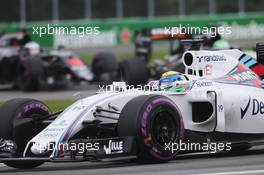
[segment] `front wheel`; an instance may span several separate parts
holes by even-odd
[[[38,118],[49,115],[51,112],[47,106],[41,102],[36,100],[19,98],[20,99],[15,99],[5,102],[0,108],[1,119],[0,126],[0,138],[7,139],[14,141],[17,145],[17,157],[21,157],[28,141],[31,139],[46,127],[45,125],[41,124],[41,122],[36,122]],[[23,169],[33,168],[41,165],[44,162],[36,162],[29,161],[25,162],[10,162],[5,164],[11,167]]]
[[[172,100],[167,97],[159,95],[142,95],[144,96],[139,96],[133,99],[126,104],[121,112],[118,124],[118,132],[120,136],[134,136],[136,141],[137,149],[137,157],[140,163],[155,163],[166,162],[175,158],[177,151],[173,152],[172,150],[168,149],[168,145],[175,143],[179,143],[183,139],[184,129],[183,122],[180,111],[176,105]]]

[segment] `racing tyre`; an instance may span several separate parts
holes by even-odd
[[[137,158],[140,163],[159,163],[166,162],[170,160],[174,159],[178,151],[172,151],[169,143],[179,143],[183,138],[184,130],[183,121],[179,110],[175,103],[167,97],[159,95],[143,95],[135,98],[129,101],[124,107],[121,112],[120,117],[118,123],[117,129],[119,136],[133,136],[136,142],[136,146]]]
[[[22,62],[21,63],[18,68],[18,76],[17,83],[18,87],[24,91],[36,91],[40,89],[41,85],[41,79],[43,76],[44,72],[43,68],[42,61],[39,57],[34,57],[36,58],[29,58]]]
[[[42,124],[36,120],[42,117],[48,115],[51,113],[49,109],[46,105],[39,101],[31,99],[26,99],[18,98],[20,99],[15,99],[5,102],[0,108],[1,117],[0,128],[0,138],[8,139],[14,141],[17,145],[17,157],[21,157],[28,141],[31,139],[46,127],[46,126]],[[32,162],[28,161],[26,162],[12,162],[4,163],[8,166],[16,168],[25,169],[34,168],[44,163],[36,161]]]
[[[116,58],[114,54],[110,52],[101,52],[94,56],[91,66],[92,72],[93,72],[95,76],[94,81],[109,82],[111,82],[115,80],[118,66],[118,63]]]
[[[134,58],[126,59],[120,63],[119,68],[119,73],[118,71],[119,76],[117,77],[119,77],[129,84],[132,85],[144,84],[147,83],[149,76],[149,72],[145,62],[141,58],[137,57]]]

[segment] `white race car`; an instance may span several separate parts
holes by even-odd
[[[264,66],[262,65],[264,52],[263,44],[257,44],[258,61],[236,49],[212,51],[202,50],[192,50],[185,52],[182,59],[186,68],[186,74],[171,72],[165,73],[161,80],[148,83],[148,89],[135,87],[131,89],[121,82],[112,84],[109,88],[101,89],[98,94],[79,100],[61,112],[52,113],[46,105],[39,101],[31,99],[17,99],[11,100],[2,105],[0,109],[1,118],[0,127],[0,138],[3,138],[0,145],[0,162],[15,168],[34,168],[45,162],[53,162],[96,161],[104,159],[125,158],[136,156],[139,161],[145,163],[164,162],[174,159],[180,152],[197,151],[226,151],[245,150],[257,144],[264,144],[264,80]]]

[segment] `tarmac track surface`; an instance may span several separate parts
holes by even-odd
[[[4,88],[0,89],[0,101],[4,101],[9,100],[15,98],[32,98],[42,100],[54,100],[73,99],[78,99],[78,95],[76,95],[76,93],[80,93],[82,97],[85,97],[90,96],[94,94],[100,90],[99,85],[93,84],[94,85],[85,84],[84,85],[72,86],[68,88],[57,90],[45,90],[37,92],[24,92],[20,90],[10,90],[10,88]]]
[[[202,153],[197,154],[179,155],[177,159],[168,163],[160,164],[153,164],[141,165],[137,164],[132,161],[99,162],[89,163],[91,162],[73,163],[47,163],[37,168],[29,170],[20,170],[9,168],[5,166],[0,166],[0,174],[13,174],[20,175],[18,174],[37,175],[44,175],[48,174],[63,175],[86,175],[93,174],[102,175],[106,174],[121,175],[132,175],[136,174],[145,175],[160,175],[158,174],[167,175],[211,175],[239,175],[243,174],[254,175],[264,174],[264,168],[263,164],[264,160],[264,151],[259,149],[257,150],[250,150],[241,154],[233,153],[201,154]]]

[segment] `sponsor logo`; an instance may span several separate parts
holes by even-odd
[[[45,133],[41,133],[37,136],[40,138],[54,138],[60,135],[58,134],[60,133],[56,133],[50,132],[52,133],[48,132],[48,133],[43,132]]]
[[[251,98],[252,97],[250,97],[248,102],[245,108],[244,109],[240,108],[241,112],[241,119],[243,119],[248,110],[249,106],[250,106]]]
[[[259,115],[259,114],[264,115],[264,102],[262,101],[260,101],[256,99],[251,99],[251,98],[250,96],[247,104],[245,108],[243,109],[244,108],[240,108],[241,112],[241,119],[243,119],[248,112],[250,107],[251,105],[252,107],[252,112],[251,110],[250,115],[254,116]]]
[[[197,57],[200,63],[201,62],[222,62],[227,60],[224,55],[213,55],[209,56],[197,56]]]
[[[50,132],[60,132],[64,131],[64,128],[47,128],[43,131]]]
[[[113,142],[112,140],[109,140],[109,142],[107,146],[105,145],[104,144],[104,148],[106,155],[113,154],[123,153],[123,141],[117,141]]]
[[[211,82],[196,82],[197,87],[201,88],[199,87],[206,87],[211,86],[214,84]]]
[[[204,69],[205,75],[209,76],[212,75],[212,71],[213,65],[207,64]]]
[[[54,126],[66,126],[67,124],[66,120],[57,120],[51,124]]]

